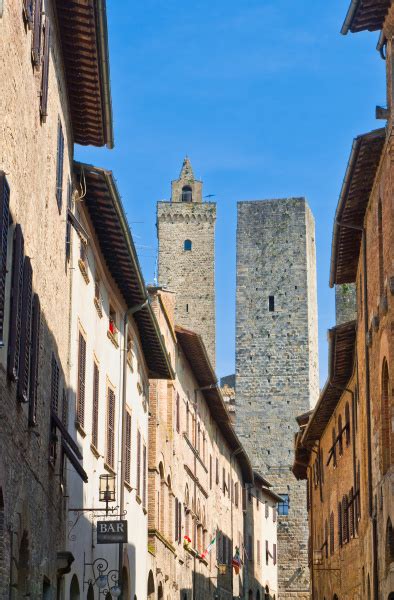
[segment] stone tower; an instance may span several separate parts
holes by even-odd
[[[291,471],[296,423],[296,416],[308,411],[315,403],[319,394],[318,367],[317,305],[314,219],[304,197],[276,200],[244,202],[238,203],[237,244],[236,376],[236,428],[255,468],[264,473],[273,484],[276,492],[288,499],[288,506],[281,506],[279,512],[289,513],[278,516],[278,555],[279,599],[309,599],[308,545],[308,529],[305,485],[296,481]]]
[[[171,202],[164,201],[158,202],[157,211],[158,253],[158,283],[176,293],[176,310],[175,315],[176,323],[201,334],[211,362],[215,368],[215,347],[216,327],[215,310],[214,243],[216,212],[216,203],[202,201],[202,182],[195,179],[189,159],[185,157],[179,179],[172,181]]]

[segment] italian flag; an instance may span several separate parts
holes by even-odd
[[[202,558],[204,558],[209,554],[213,547],[216,541],[216,535],[211,541],[204,552],[201,554]]]

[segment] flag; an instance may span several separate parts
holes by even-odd
[[[203,558],[203,559],[209,554],[213,547],[216,541],[216,535],[211,541],[203,553],[202,552],[201,558]]]
[[[232,560],[232,565],[234,569],[236,575],[238,575],[240,570],[241,564],[241,560],[239,550],[240,549],[236,546],[235,550],[235,554]]]

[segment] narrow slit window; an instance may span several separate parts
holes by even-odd
[[[274,296],[269,296],[269,310],[270,312],[274,312],[275,308],[275,301]]]

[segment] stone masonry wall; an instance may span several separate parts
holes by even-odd
[[[291,472],[296,416],[308,410],[315,403],[318,392],[317,342],[317,313],[314,228],[313,218],[304,198],[295,198],[272,201],[244,202],[238,203],[237,248],[236,398],[236,428],[255,468],[262,471],[272,483],[277,494],[289,494],[290,504],[288,516],[279,517],[278,534],[279,598],[309,598],[309,580],[307,560],[307,545],[308,533],[305,484],[297,482]],[[270,307],[270,295],[274,305]]]
[[[355,284],[335,285],[335,298],[336,320],[336,325],[348,322],[357,319],[356,300],[356,288]]]
[[[158,274],[159,284],[176,293],[175,323],[201,334],[211,362],[215,366],[215,311],[214,238],[216,214],[216,203],[201,203],[159,202],[157,209],[157,220],[159,251],[159,265]],[[184,240],[190,240],[192,244],[192,250],[184,250]]]

